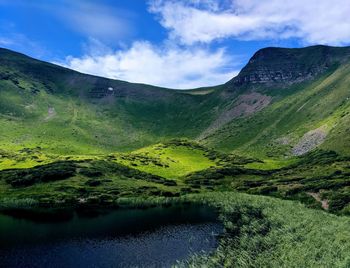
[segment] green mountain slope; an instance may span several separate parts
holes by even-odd
[[[0,145],[3,150],[18,150],[28,147],[40,147],[45,153],[70,154],[100,154],[118,151],[129,151],[174,138],[184,138],[195,139],[208,146],[221,150],[263,157],[279,157],[303,154],[319,145],[323,148],[336,150],[341,153],[349,153],[347,127],[348,119],[348,97],[350,49],[320,46],[298,49],[266,48],[257,52],[243,69],[239,75],[224,85],[196,90],[180,91],[102,78],[83,74],[51,64],[39,61],[5,49],[0,49],[0,112],[1,138]]]
[[[235,90],[244,88],[247,99],[253,112],[248,113],[243,109],[250,110],[238,103],[243,112],[227,122],[221,127],[201,138],[201,142],[219,149],[229,151],[235,150],[244,153],[248,153],[262,157],[271,156],[275,157],[301,155],[317,147],[337,151],[343,154],[350,154],[350,146],[347,127],[349,119],[350,106],[349,77],[350,71],[349,48],[332,48],[320,46],[302,49],[268,49],[266,54],[258,65],[255,59],[251,60],[253,66],[247,65],[238,77],[227,83],[231,90]],[[299,56],[298,63],[286,64],[291,54],[298,54],[304,54]],[[254,111],[254,102],[260,102],[263,109],[259,110],[259,105]],[[227,110],[237,110],[237,104]],[[249,96],[254,96],[255,93],[256,99],[249,100]],[[279,58],[282,64],[274,64]],[[251,74],[251,80],[248,80],[247,72]],[[266,50],[262,50],[256,54],[262,53]],[[276,55],[272,53],[276,50]],[[304,66],[310,64],[308,68]],[[255,74],[253,70],[258,70]],[[280,77],[285,77],[281,81]]]
[[[181,137],[196,137],[213,116],[212,111],[208,108],[219,102],[217,98],[206,98],[202,95],[194,95],[172,90],[85,75],[47,63],[41,62],[7,50],[0,50],[0,101],[1,149],[17,149],[40,146],[46,152],[65,154],[102,153],[135,149],[170,138]]]
[[[217,208],[225,228],[216,250],[210,256],[196,255],[186,265],[198,266],[307,267],[349,266],[349,241],[350,187],[350,47],[341,48],[322,46],[315,46],[301,49],[268,48],[259,50],[237,76],[225,84],[215,87],[181,91],[119,81],[83,74],[0,48],[0,211],[51,211],[74,208],[167,206],[184,202],[205,203]]]

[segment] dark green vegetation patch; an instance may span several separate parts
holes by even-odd
[[[36,183],[45,182],[49,182],[59,180],[63,180],[71,177],[75,175],[77,166],[75,162],[56,162],[48,165],[35,167],[30,169],[22,169],[8,170],[0,171],[0,179],[5,180],[9,184],[14,187],[21,187],[30,186]]]

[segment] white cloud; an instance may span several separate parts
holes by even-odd
[[[132,24],[132,20],[133,16],[131,12],[114,8],[110,6],[105,6],[101,4],[95,4],[90,1],[80,1],[82,0],[68,1],[64,0],[62,5],[55,9],[46,6],[46,9],[55,14],[72,29],[88,37],[98,39],[107,42],[113,42],[117,41],[121,38],[127,37],[133,34],[134,30]]]
[[[150,4],[150,11],[159,15],[161,24],[170,31],[170,37],[178,39],[184,44],[192,45],[197,42],[209,43],[214,40],[230,37],[247,40],[270,39],[284,39],[292,37],[300,38],[304,42],[310,44],[318,43],[340,45],[350,43],[350,5],[349,0],[339,0],[335,1],[323,0],[295,0],[291,1],[273,0],[266,1],[256,0],[227,0],[221,1],[207,0],[203,1],[197,0],[152,0]]]
[[[227,81],[237,74],[230,65],[233,61],[232,57],[228,57],[225,53],[224,49],[220,49],[214,52],[200,48],[189,48],[185,49],[174,46],[168,45],[162,48],[154,46],[148,42],[135,42],[129,49],[117,51],[103,55],[87,55],[81,58],[68,57],[62,65],[79,71],[85,73],[104,76],[110,78],[174,88],[184,89],[221,84]]]
[[[11,39],[6,37],[0,37],[0,45],[3,46],[9,46],[14,44],[14,40]]]

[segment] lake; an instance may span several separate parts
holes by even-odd
[[[53,213],[44,213],[21,211],[11,211],[11,213],[0,214],[0,267],[122,267],[169,267],[177,261],[187,260],[193,253],[212,252],[217,246],[217,235],[222,232],[223,226],[217,221],[217,214],[212,208],[191,205],[162,207],[143,209],[91,210],[62,211]]]

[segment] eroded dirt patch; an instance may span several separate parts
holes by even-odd
[[[297,144],[293,147],[292,152],[293,155],[298,156],[303,155],[310,151],[314,149],[318,146],[323,143],[323,142],[327,136],[327,132],[325,127],[322,127],[315,129],[308,132],[303,136]]]
[[[253,92],[249,94],[244,94],[238,97],[231,107],[225,111],[201,134],[200,139],[204,138],[209,134],[218,129],[222,126],[228,123],[234,119],[242,117],[246,117],[255,113],[261,110],[267,106],[271,103],[272,97],[270,96],[264,95],[257,92]]]
[[[320,193],[310,192],[307,193],[307,194],[313,197],[316,201],[320,202],[322,207],[324,210],[328,210],[329,208],[329,204],[327,199],[321,199]]]

